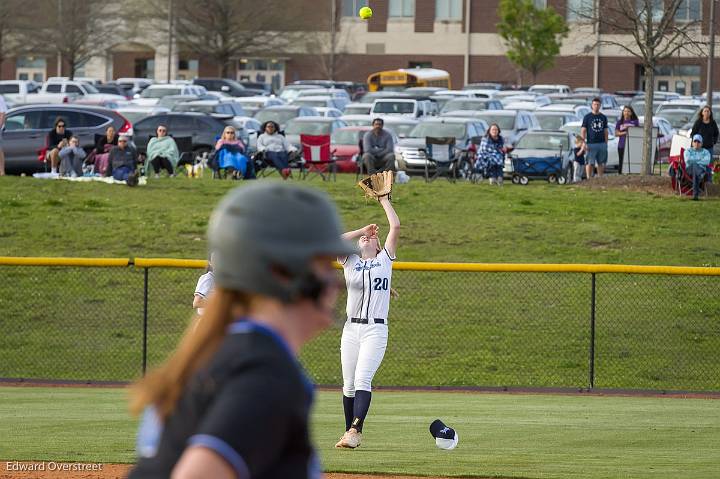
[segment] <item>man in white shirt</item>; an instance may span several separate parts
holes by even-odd
[[[0,94],[0,176],[5,176],[5,160],[2,143],[3,143],[2,137],[5,124],[6,115],[8,108],[3,96]]]

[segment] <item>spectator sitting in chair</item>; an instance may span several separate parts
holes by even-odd
[[[79,146],[79,139],[73,135],[69,140],[69,144],[61,149],[59,153],[60,160],[59,175],[64,176],[75,177],[82,176],[82,166],[83,160],[86,156],[85,150]]]
[[[174,176],[174,170],[178,163],[179,159],[179,151],[174,139],[168,135],[168,131],[167,127],[163,125],[159,125],[157,129],[157,136],[150,139],[147,148],[147,162],[153,167],[155,174],[155,178],[159,178],[160,169],[166,169],[170,176]],[[146,162],[145,168],[148,172],[148,166]]]
[[[377,172],[389,170],[395,171],[394,141],[391,134],[384,129],[384,121],[380,118],[375,118],[372,122],[372,130],[368,131],[363,137],[363,149],[362,162],[367,173],[371,175]]]
[[[128,137],[125,135],[121,135],[118,140],[118,145],[111,150],[109,156],[109,163],[106,172],[106,176],[112,176],[115,180],[122,181],[126,181],[130,186],[134,186],[133,183],[137,185],[137,176],[136,172],[137,164],[137,152],[128,145]]]
[[[245,155],[245,145],[241,139],[237,138],[237,131],[231,126],[226,126],[221,137],[217,142],[215,146],[217,167],[220,169],[225,169],[230,172],[233,179],[247,179],[254,178],[254,169],[251,163]]]
[[[69,140],[73,135],[71,131],[66,128],[66,123],[64,119],[59,117],[55,120],[53,130],[50,131],[47,138],[48,154],[51,164],[51,173],[58,173],[58,167],[60,160],[59,154],[61,149],[68,146]]]
[[[268,163],[273,165],[280,173],[284,179],[288,178],[290,174],[289,163],[292,155],[296,154],[297,148],[288,142],[284,135],[279,133],[279,125],[273,121],[267,121],[262,126],[263,133],[257,138],[257,149]]]
[[[693,178],[693,200],[698,201],[699,197],[700,184],[707,174],[711,160],[711,156],[708,150],[703,147],[703,137],[699,134],[695,134],[692,139],[692,148],[685,150],[684,155],[685,165],[687,174]]]

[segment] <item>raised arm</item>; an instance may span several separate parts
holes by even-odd
[[[351,241],[357,239],[361,236],[365,235],[366,236],[372,236],[377,234],[378,227],[377,224],[369,224],[359,229],[347,232],[342,235],[343,239]]]
[[[380,198],[380,203],[386,214],[389,224],[389,231],[385,243],[385,247],[389,255],[393,258],[395,257],[400,233],[400,220],[391,203],[387,196]]]

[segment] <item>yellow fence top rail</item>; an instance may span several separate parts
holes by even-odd
[[[720,276],[720,268],[716,267],[649,266],[637,265],[583,264],[574,264],[484,263],[445,263],[423,262],[394,262],[393,270],[404,271],[470,272],[515,272],[538,273],[608,273],[631,274],[684,275],[703,276]],[[126,267],[131,265],[140,268],[206,268],[207,260],[163,258],[86,258],[17,257],[0,257],[0,265],[43,266]]]
[[[45,257],[6,257],[0,256],[0,265],[40,266],[70,266],[93,267],[127,267],[130,263],[129,258],[67,258]]]

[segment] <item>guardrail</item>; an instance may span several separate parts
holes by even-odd
[[[577,264],[395,263],[393,282],[401,297],[391,302],[389,322],[390,337],[387,353],[374,383],[381,386],[460,387],[538,387],[720,391],[720,297],[720,268]],[[189,323],[194,286],[206,261],[152,258],[32,258],[0,257],[0,307],[4,334],[0,338],[0,378],[96,381],[130,381],[167,356]],[[336,307],[337,324],[304,348],[302,360],[310,375],[320,384],[340,385],[339,339],[344,318],[344,295]]]

